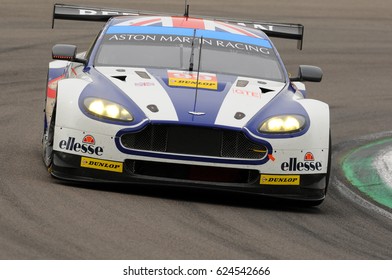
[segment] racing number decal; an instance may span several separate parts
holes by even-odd
[[[169,86],[178,87],[185,87],[196,88],[196,84],[198,84],[198,88],[208,89],[213,90],[218,90],[218,83],[217,78],[215,74],[199,73],[199,77],[197,82],[197,73],[182,71],[172,71],[168,70],[168,82]]]

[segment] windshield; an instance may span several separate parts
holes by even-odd
[[[133,34],[117,33],[115,34],[105,34],[99,50],[95,59],[95,66],[102,66],[138,67],[147,68],[163,68],[185,70],[190,70],[190,61],[192,49],[192,41],[194,41],[193,71],[199,70],[203,72],[229,74],[284,82],[284,75],[275,53],[270,44],[267,40],[256,38],[250,38],[246,36],[229,36],[229,40],[223,40],[219,38],[203,38],[199,37],[157,34]],[[201,59],[198,58],[201,53]]]

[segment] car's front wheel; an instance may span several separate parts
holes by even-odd
[[[54,139],[55,119],[55,111],[54,109],[51,119],[50,124],[44,132],[43,134],[42,141],[42,147],[43,159],[45,166],[49,169],[50,169],[52,164],[53,158],[53,145]]]

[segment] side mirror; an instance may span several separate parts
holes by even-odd
[[[305,81],[312,82],[319,82],[322,80],[323,72],[319,67],[307,65],[301,65],[300,64],[299,69],[298,77],[291,78],[292,83],[293,82],[307,82]]]
[[[58,44],[52,47],[52,58],[56,60],[63,60],[77,62],[85,64],[88,62],[84,59],[80,59],[76,57],[77,49],[77,47],[73,45],[62,44]]]

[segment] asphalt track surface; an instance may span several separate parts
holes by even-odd
[[[43,123],[43,105],[47,65],[50,60],[51,48],[55,43],[70,43],[78,45],[80,50],[86,49],[102,24],[59,21],[56,29],[51,30],[52,1],[2,0],[0,11],[0,259],[392,259],[392,219],[387,215],[383,215],[368,203],[360,203],[347,193],[357,193],[341,177],[339,162],[344,149],[362,136],[391,130],[392,118],[391,108],[392,96],[390,85],[392,78],[392,2],[388,0],[316,0],[276,1],[242,0],[190,1],[192,14],[199,14],[300,23],[305,25],[304,51],[297,51],[295,42],[277,41],[280,52],[290,71],[295,72],[299,64],[318,65],[325,71],[322,84],[307,84],[311,97],[330,103],[334,153],[332,182],[326,201],[318,208],[302,209],[258,198],[203,191],[136,187],[74,186],[62,183],[50,177],[42,164],[40,143]],[[179,12],[183,12],[183,0],[162,1],[84,0],[82,4]]]

